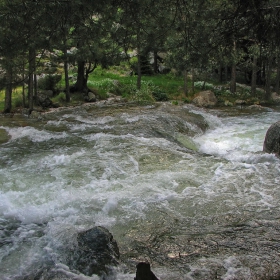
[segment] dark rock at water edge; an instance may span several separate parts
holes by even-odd
[[[108,279],[113,270],[112,266],[118,265],[119,253],[119,248],[111,233],[106,228],[98,226],[85,231],[78,233],[74,244],[70,244],[71,249],[67,248],[57,251],[57,255],[58,259],[53,260],[51,255],[44,256],[44,259],[39,260],[38,264],[33,267],[33,269],[23,273],[17,277],[12,278],[16,280],[33,280],[76,279],[76,276],[81,273],[87,276],[98,275],[103,279]]]
[[[158,279],[151,270],[150,265],[150,264],[145,262],[141,262],[137,264],[136,278],[135,276],[134,280],[158,280]]]
[[[112,234],[105,228],[100,226],[97,226],[86,231],[79,233],[77,239],[77,244],[75,249],[71,252],[70,252],[67,265],[72,269],[77,270],[82,273],[88,276],[95,274],[99,275],[110,274],[110,266],[114,266],[118,264],[118,260],[120,256],[118,247],[117,243],[114,239]]]
[[[271,125],[266,134],[263,146],[263,151],[267,153],[275,153],[278,157],[280,154],[280,121],[279,121]]]

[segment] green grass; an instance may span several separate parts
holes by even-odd
[[[99,95],[104,96],[109,92],[126,97],[132,92],[135,91],[137,82],[137,75],[132,76],[119,74],[125,72],[123,71],[118,72],[115,66],[113,69],[105,70],[98,67],[89,77],[88,84],[89,88],[93,88],[97,91]],[[152,91],[156,91],[164,93],[171,99],[178,99],[178,96],[183,96],[183,78],[176,76],[172,74],[163,75],[162,73],[157,75],[149,76],[142,76],[142,89],[146,91],[148,87]],[[118,86],[113,86],[117,82]]]
[[[1,90],[0,93],[0,112],[4,110],[5,95],[5,94],[4,90]]]
[[[22,89],[23,88],[19,87],[15,89],[14,89],[12,93],[12,108],[15,108],[22,107],[23,103],[22,100]],[[0,93],[0,111],[1,113],[4,109],[5,105],[5,90],[1,90]]]
[[[136,88],[138,75],[129,76],[130,69],[128,65],[122,64],[121,65],[112,67],[108,69],[104,69],[98,67],[89,75],[88,84],[89,89],[97,95],[102,100],[107,98],[109,93],[121,96],[129,101],[136,101],[153,102],[158,100],[163,101],[167,100],[167,99],[175,105],[182,101],[187,103],[191,102],[193,96],[191,84],[191,80],[188,78],[188,93],[186,97],[183,92],[184,84],[183,77],[172,73],[147,76],[142,76],[141,91]],[[235,99],[249,99],[248,93],[243,90],[239,90],[238,94],[232,95],[227,89],[228,86],[224,84],[217,86],[215,82],[210,80],[205,84],[206,88],[202,89],[201,85],[204,84],[203,80],[195,82],[195,93],[201,90],[210,89],[214,91],[221,104],[222,104],[226,101],[234,102]],[[83,94],[79,93],[71,93],[71,102],[66,104],[64,91],[65,86],[64,78],[62,74],[62,78],[56,85],[56,87],[60,93],[53,98],[52,101],[60,106],[68,106],[80,104],[84,102]],[[20,87],[13,90],[12,101],[12,108],[13,110],[18,107],[22,107],[22,90]],[[4,89],[0,93],[0,111],[4,111],[5,94]],[[72,73],[69,73],[69,76],[76,77],[76,70]],[[76,82],[72,78],[71,83]]]

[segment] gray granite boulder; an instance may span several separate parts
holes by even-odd
[[[263,151],[267,153],[274,153],[279,156],[280,154],[280,121],[279,121],[271,125],[266,134],[263,146]]]

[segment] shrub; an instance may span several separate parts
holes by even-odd
[[[98,81],[88,81],[87,85],[89,87],[98,89],[98,94],[102,95],[106,95],[108,93],[112,93],[117,95],[121,95],[121,90],[122,86],[120,82],[117,80],[116,80],[109,78],[105,78],[105,79]]]
[[[154,85],[151,81],[142,81],[140,91],[137,87],[135,81],[131,80],[129,84],[123,86],[123,96],[129,100],[139,102],[154,102],[155,100],[153,93],[159,91],[158,87]]]
[[[169,99],[166,93],[159,91],[153,91],[152,94],[155,100],[158,101],[168,101]]]
[[[61,79],[61,75],[47,75],[38,80],[38,88],[44,90],[50,90],[55,91],[56,87],[56,85]]]

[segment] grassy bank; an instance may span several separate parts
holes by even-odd
[[[237,86],[237,91],[235,95],[230,93],[228,84],[218,84],[214,81],[200,81],[198,76],[193,92],[190,79],[188,79],[188,94],[184,95],[184,81],[182,76],[171,73],[167,74],[161,74],[149,76],[143,76],[141,90],[137,90],[137,75],[129,75],[129,68],[115,67],[108,69],[103,69],[99,67],[89,76],[88,82],[88,86],[91,91],[97,95],[99,99],[106,99],[111,94],[119,95],[129,101],[149,102],[160,101],[169,101],[175,104],[179,101],[186,102],[191,102],[194,94],[199,91],[206,90],[212,90],[218,99],[220,105],[229,104],[233,104],[238,99],[245,100],[248,104],[257,104],[261,101],[263,93],[259,93],[257,97],[251,97],[250,90],[248,87],[241,87]],[[65,86],[63,75],[62,78],[56,85],[57,93],[51,100],[60,106],[70,106],[83,103],[85,99],[81,93],[71,93],[71,103],[66,103],[64,90]],[[12,106],[13,110],[23,107],[22,88],[20,87],[13,90],[12,101]],[[0,111],[4,110],[5,93],[3,89],[0,93]],[[71,78],[71,83],[75,82],[76,70],[70,74]]]
[[[142,86],[139,92],[136,87],[137,81],[137,75],[132,76],[116,71],[116,69],[106,69],[97,68],[89,77],[88,82],[88,86],[91,91],[97,94],[100,99],[107,99],[110,93],[121,96],[129,100],[139,100],[143,99],[147,101],[155,101],[155,99],[162,97],[162,101],[169,100],[186,99],[187,97],[183,93],[183,78],[172,74],[148,76],[142,76]],[[58,93],[53,99],[53,102],[57,103],[61,106],[74,105],[83,101],[83,97],[81,93],[71,93],[71,100],[70,104],[66,104],[65,99],[65,95],[63,91],[65,87],[63,76],[61,80],[56,86]],[[23,106],[22,89],[23,88],[19,87],[13,90],[12,99],[12,106],[13,110]],[[0,93],[0,111],[4,111],[5,93],[3,89]],[[75,74],[73,74],[73,80],[75,80]]]

